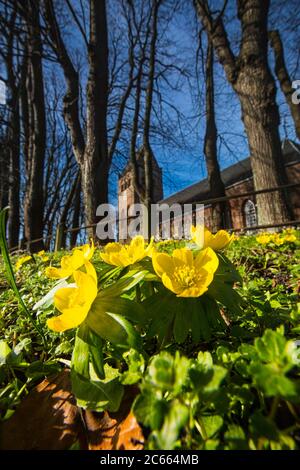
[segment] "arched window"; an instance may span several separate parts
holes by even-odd
[[[257,225],[257,217],[256,208],[254,202],[251,200],[247,200],[244,205],[244,218],[245,226],[248,227],[253,227]]]

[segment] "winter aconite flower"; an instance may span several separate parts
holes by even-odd
[[[218,257],[212,249],[209,247],[198,253],[195,259],[192,251],[186,248],[174,249],[172,256],[165,253],[153,253],[152,261],[155,272],[161,279],[165,287],[173,292],[179,297],[198,297],[206,292],[213,279],[219,263]]]
[[[103,253],[100,253],[102,260],[109,264],[120,267],[125,267],[140,261],[147,256],[151,256],[153,249],[152,240],[147,247],[143,237],[138,235],[132,239],[129,245],[123,245],[117,242],[109,243],[105,246]]]
[[[94,245],[92,241],[91,245],[87,244],[81,247],[74,249],[72,255],[67,256],[63,256],[61,260],[61,268],[57,268],[50,266],[46,268],[46,275],[50,278],[58,279],[62,278],[66,278],[72,275],[72,274],[83,266],[85,266],[87,271],[91,268],[91,264],[89,261],[92,257],[94,253]]]
[[[22,268],[20,267],[28,261],[32,259],[33,258],[29,255],[25,255],[27,256],[20,257],[17,261],[15,267],[17,272],[20,268]]]
[[[256,237],[256,241],[261,244],[264,245],[270,243],[271,239],[272,239],[271,234],[263,233]]]
[[[42,250],[38,252],[37,255],[43,262],[45,262],[49,260],[49,257],[46,255],[45,250]]]
[[[292,242],[292,243],[296,241],[297,239],[295,235],[293,234],[287,234],[286,236],[285,234],[284,240],[287,242]]]
[[[87,274],[81,271],[74,271],[73,276],[75,281],[75,285],[71,284],[70,287],[61,288],[55,293],[54,300],[54,305],[61,313],[61,315],[48,319],[47,324],[50,329],[57,332],[62,332],[68,329],[75,328],[83,322],[89,313],[91,306],[97,295],[97,281],[96,272]]]
[[[209,247],[216,251],[222,250],[224,248],[229,245],[229,244],[234,238],[234,234],[231,234],[224,230],[219,230],[214,236],[206,227],[196,226],[191,226],[191,233],[192,239],[200,248],[204,248]]]
[[[264,245],[268,245],[266,244],[272,243],[277,246],[280,246],[287,242],[295,242],[297,239],[295,235],[290,232],[287,232],[287,234],[283,233],[282,234],[276,233],[262,233],[256,237],[256,241],[261,244]]]

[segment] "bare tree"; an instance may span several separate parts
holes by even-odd
[[[217,129],[215,115],[214,92],[214,66],[213,47],[209,39],[208,41],[206,64],[206,129],[204,143],[204,151],[211,197],[216,198],[225,196],[225,187],[221,177],[220,169],[217,156]],[[222,228],[226,227],[226,203],[217,203],[212,205],[212,229],[214,232]]]
[[[290,110],[294,123],[295,127],[295,131],[298,138],[300,141],[300,104],[293,103],[292,96],[294,91],[287,67],[285,61],[284,54],[284,50],[279,31],[278,30],[274,30],[269,32],[269,36],[270,44],[274,52],[275,60],[275,72],[279,82],[280,86]]]
[[[19,241],[20,219],[20,123],[19,92],[20,82],[18,61],[14,61],[14,48],[17,48],[18,37],[15,26],[17,15],[17,10],[15,6],[11,11],[4,11],[0,19],[0,25],[2,36],[6,40],[6,44],[0,53],[6,67],[6,73],[7,79],[6,81],[8,93],[7,105],[9,109],[6,126],[6,134],[5,159],[8,165],[7,170],[2,176],[2,178],[8,178],[8,204],[10,208],[8,222],[8,244],[10,248],[18,246]]]
[[[52,0],[45,0],[44,3],[46,20],[50,37],[59,62],[63,70],[67,87],[67,92],[64,98],[64,117],[70,132],[74,154],[79,165],[81,173],[81,182],[84,199],[85,212],[87,225],[95,224],[96,220],[96,210],[99,204],[107,202],[108,192],[108,179],[109,165],[107,141],[106,115],[107,111],[108,77],[108,53],[106,15],[106,2],[90,0],[90,35],[88,43],[88,54],[89,72],[86,93],[86,137],[82,128],[79,111],[79,77],[67,51],[58,25]]]
[[[226,0],[221,11],[214,15],[208,5],[207,0],[195,0],[195,6],[199,17],[211,40],[220,63],[223,65],[227,79],[237,94],[241,104],[243,120],[249,143],[254,184],[256,190],[279,186],[286,183],[287,179],[281,149],[281,143],[278,129],[280,120],[278,108],[276,102],[276,86],[268,65],[268,39],[267,24],[270,1],[250,0],[237,0],[238,16],[241,23],[242,33],[239,55],[235,56],[231,48],[223,20],[223,14],[228,3]],[[278,192],[262,194],[257,197],[259,224],[273,224],[286,221],[290,215],[288,204],[284,196],[284,192]]]
[[[43,188],[44,168],[46,145],[46,125],[44,91],[44,84],[42,60],[42,46],[40,20],[40,1],[28,0],[25,6],[23,2],[21,5],[26,24],[27,34],[27,51],[28,55],[27,66],[26,89],[24,92],[23,102],[24,106],[22,112],[25,137],[26,184],[24,206],[24,224],[25,238],[28,242],[34,240],[43,239],[43,222],[44,199]],[[43,240],[40,240],[34,243],[30,243],[29,247],[31,251],[38,251],[43,248]]]

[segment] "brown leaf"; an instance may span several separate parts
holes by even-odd
[[[78,438],[81,427],[79,410],[74,397],[71,392],[70,375],[69,371],[64,371],[50,379],[46,379],[33,389],[25,399],[21,403],[12,417],[3,423],[1,430],[1,434],[0,449],[13,450],[68,449]]]
[[[25,399],[21,402],[13,416],[2,424],[1,433],[0,448],[8,450],[61,450],[69,448],[78,440],[81,448],[92,450],[139,450],[143,448],[144,437],[142,431],[130,409],[136,392],[134,388],[127,388],[119,411],[115,413],[98,413],[87,410],[83,410],[76,406],[76,401],[71,391],[70,372],[66,370],[50,379],[46,379],[33,389]]]
[[[87,409],[84,414],[84,418],[86,425],[86,431],[89,450],[139,450],[143,449],[144,438],[141,428],[130,410],[133,399],[136,393],[135,388],[128,388],[124,396],[120,409],[114,413],[107,412],[101,413],[92,412]]]

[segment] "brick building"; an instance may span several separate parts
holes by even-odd
[[[204,179],[162,200],[162,172],[154,158],[152,163],[153,167],[153,174],[154,202],[161,204],[165,203],[170,206],[175,203],[186,204],[208,200],[211,198],[209,187],[208,180]],[[253,180],[251,168],[250,158],[246,158],[227,168],[222,171],[222,178],[224,182],[227,196],[246,193],[254,190]],[[244,227],[257,226],[257,216],[255,196],[250,196],[233,199],[228,202],[228,228],[238,229]],[[288,140],[284,140],[282,146],[283,155],[285,162],[289,183],[300,183],[300,145]],[[121,216],[125,214],[125,210],[134,202],[138,202],[138,198],[133,189],[132,182],[132,171],[129,163],[119,179],[119,212]],[[287,190],[293,207],[295,220],[300,220],[300,186]],[[205,204],[204,213],[204,222],[207,227],[211,227],[211,204]],[[141,154],[139,154],[140,176],[143,180],[142,161]],[[127,208],[122,201],[122,197],[126,194],[127,200]]]

